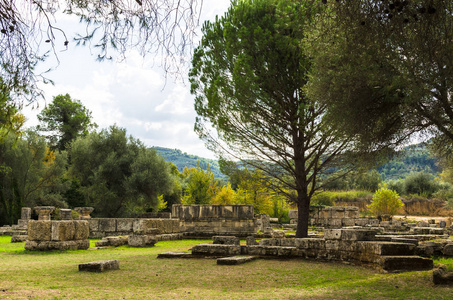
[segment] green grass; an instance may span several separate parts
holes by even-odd
[[[301,260],[257,260],[243,265],[233,266],[217,266],[215,259],[155,259],[158,253],[170,251],[186,251],[196,244],[210,241],[185,240],[181,241],[159,242],[153,248],[130,248],[126,246],[96,250],[74,251],[34,252],[24,251],[24,243],[10,244],[10,237],[0,237],[0,299],[195,299],[435,299],[453,299],[453,288],[432,286],[432,271],[395,274],[380,274],[371,269],[343,264]],[[120,262],[120,270],[101,273],[78,272],[79,263],[117,258]]]

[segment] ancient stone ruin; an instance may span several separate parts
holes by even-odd
[[[253,205],[172,205],[172,218],[179,218],[181,231],[187,236],[194,237],[210,237],[214,235],[235,235],[239,237],[244,237],[256,233],[257,227]]]

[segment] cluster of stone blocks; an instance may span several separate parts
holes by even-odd
[[[161,234],[175,234],[178,238],[180,235],[180,227],[178,219],[150,219],[128,218],[92,218],[88,220],[89,224],[90,233],[89,237],[94,239],[97,238],[101,238],[109,236],[124,236],[133,234],[143,226],[147,228],[158,228]]]
[[[38,250],[42,251],[53,250],[71,250],[88,249],[90,245],[88,240],[89,232],[88,221],[78,220],[54,221],[46,220],[40,221],[30,220],[28,223],[28,238],[25,245],[25,250]]]
[[[312,226],[321,226],[327,228],[339,228],[351,226],[379,226],[379,220],[371,218],[359,218],[359,208],[352,206],[333,206],[331,207],[326,207],[319,209],[312,209],[310,212],[310,221]],[[289,213],[290,223],[297,223],[297,218],[298,210],[290,210]]]
[[[253,205],[172,205],[172,217],[180,220],[181,231],[188,236],[201,237],[210,237],[214,235],[233,235],[243,237],[253,234],[257,231],[257,227]]]
[[[415,255],[415,245],[411,243],[388,242],[374,241],[375,231],[371,230],[345,229],[326,229],[324,238],[282,238],[264,239],[260,241],[258,245],[198,244],[192,248],[192,253],[196,256],[211,256],[218,257],[243,255],[263,257],[268,257],[287,258],[294,257],[325,260],[346,261],[358,264],[369,265],[379,269],[385,272],[397,272],[419,270],[429,270],[433,268],[433,263],[431,259],[423,258]]]

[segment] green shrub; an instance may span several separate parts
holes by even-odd
[[[398,180],[389,180],[386,184],[387,188],[397,192],[400,195],[405,194],[405,192],[404,181],[400,179]]]
[[[400,199],[398,193],[394,191],[384,187],[381,188],[374,194],[370,205],[367,206],[368,210],[377,217],[381,217],[387,215],[390,217],[396,214],[399,209],[404,205]]]
[[[404,190],[406,194],[416,194],[421,195],[426,197],[430,197],[431,195],[439,190],[439,186],[433,179],[431,175],[424,172],[420,172],[416,173],[411,173],[404,181]]]

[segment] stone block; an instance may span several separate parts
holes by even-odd
[[[286,236],[285,232],[281,230],[272,230],[272,237],[275,238],[285,238]]]
[[[398,256],[396,255],[404,256],[413,255],[415,250],[415,245],[407,243],[380,242],[372,241],[357,241],[355,245],[356,252],[367,254],[386,256]]]
[[[421,221],[417,223],[417,227],[429,227],[429,223],[427,222]]]
[[[453,243],[448,243],[450,244],[446,244],[443,248],[442,251],[443,255],[448,256],[453,256]]]
[[[360,229],[325,229],[324,236],[326,240],[339,240],[362,241],[366,241],[373,240],[375,236],[376,232],[372,230]]]
[[[122,232],[131,232],[133,231],[133,227],[134,219],[133,219],[120,218],[116,220],[116,227],[117,231]]]
[[[296,238],[295,241],[295,247],[299,249],[308,249],[321,250],[325,250],[326,244],[325,246],[325,241],[324,239],[314,238]]]
[[[91,219],[87,220],[87,221],[89,225],[89,231],[93,233],[94,232],[98,232],[99,230],[99,223],[100,219]]]
[[[448,272],[445,267],[440,267],[440,268],[433,270],[433,283],[436,285],[453,285],[453,272]]]
[[[31,213],[32,211],[30,207],[22,207],[21,210],[21,219],[24,220],[30,220],[31,218]]]
[[[73,221],[65,220],[63,221],[52,221],[51,228],[51,240],[54,241],[67,241],[74,240],[75,232],[75,225]]]
[[[218,258],[217,261],[217,265],[236,265],[243,264],[249,262],[250,262],[256,259],[256,257],[252,256],[234,256],[232,257]]]
[[[241,253],[241,246],[237,245],[230,245],[208,244],[197,244],[199,245],[195,245],[192,249],[192,254],[194,255],[213,256],[231,256],[240,255]]]
[[[98,230],[102,232],[109,232],[111,233],[116,232],[116,219],[110,218],[107,218],[103,219],[99,219],[99,226]]]
[[[74,240],[87,240],[89,237],[90,233],[89,222],[86,220],[74,220],[70,222],[73,222],[74,224],[75,229],[74,236]]]
[[[40,251],[63,250],[85,250],[90,247],[90,243],[88,240],[58,241],[34,241],[28,240],[25,244],[25,249],[31,251]]]
[[[26,235],[21,235],[13,234],[11,238],[11,243],[19,243],[26,242],[28,238],[28,236]]]
[[[112,236],[108,237],[103,238],[107,241],[109,246],[117,247],[125,245],[129,244],[128,243],[128,236]]]
[[[157,237],[154,235],[138,235],[134,234],[128,236],[128,245],[131,247],[152,247],[157,241]]]
[[[60,214],[61,220],[71,220],[72,218],[72,210],[70,209],[60,209]]]
[[[105,260],[101,261],[98,261],[80,264],[78,266],[79,271],[98,272],[102,272],[110,270],[115,270],[119,269],[119,261],[117,260]]]
[[[432,270],[433,266],[433,261],[430,259],[424,258],[417,256],[381,256],[380,261],[380,265],[384,271],[391,273],[399,272],[412,271],[419,271]]]
[[[357,219],[351,218],[343,218],[342,221],[342,226],[355,226],[356,220]]]
[[[349,218],[354,219],[359,218],[359,211],[358,207],[348,206],[349,207],[345,207],[345,218]]]
[[[19,228],[23,229],[27,229],[28,228],[28,224],[29,220],[19,219],[18,222],[18,224],[17,224]]]
[[[159,253],[157,256],[158,259],[167,258],[191,258],[193,257],[191,253],[185,252],[166,252],[164,253]]]
[[[415,245],[416,247],[419,243],[420,242],[416,239],[407,238],[401,237],[391,237],[390,241],[392,242],[403,243],[410,243]]]
[[[217,244],[234,245],[240,245],[240,241],[239,238],[232,236],[214,236],[212,237],[213,241],[213,244]]]
[[[28,239],[31,241],[50,241],[51,239],[51,235],[52,221],[42,221],[30,220],[28,224]]]
[[[247,236],[249,237],[246,237],[246,245],[249,246],[258,245],[258,243],[255,238],[256,237],[251,236]]]

